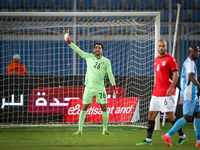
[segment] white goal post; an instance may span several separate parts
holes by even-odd
[[[107,75],[105,78],[105,83],[108,101],[109,121],[109,125],[130,125],[146,127],[148,119],[148,110],[154,83],[154,58],[158,56],[157,47],[157,43],[160,38],[160,12],[0,12],[0,51],[1,55],[0,84],[2,90],[0,93],[0,126],[5,125],[56,125],[60,124],[65,125],[77,124],[77,119],[80,109],[84,87],[84,78],[86,70],[86,62],[66,44],[63,38],[62,31],[69,29],[71,34],[70,39],[79,47],[84,51],[92,53],[94,43],[99,42],[103,44],[104,48],[103,56],[107,57],[111,61],[112,69],[120,95],[119,101],[113,101],[114,97],[111,93],[110,85]],[[24,64],[28,71],[28,75],[9,75],[7,72],[7,66],[12,60],[13,54],[19,54],[21,58],[20,62]],[[86,122],[94,124],[102,123],[101,112],[98,105],[92,103],[87,113]],[[158,118],[155,129],[160,130],[160,116]]]

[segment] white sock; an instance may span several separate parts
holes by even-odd
[[[149,138],[146,138],[146,139],[147,142],[151,142],[153,140]]]
[[[168,137],[171,137],[168,133],[164,134]]]
[[[179,136],[179,138],[186,139],[187,138],[185,134],[181,136]]]

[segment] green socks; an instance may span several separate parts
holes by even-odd
[[[107,127],[109,116],[108,112],[106,111],[102,111],[103,127],[103,132],[106,131],[107,131]]]
[[[79,129],[77,130],[82,131],[83,125],[86,115],[86,112],[88,111],[85,111],[81,110],[79,117]]]
[[[109,115],[107,111],[102,111],[103,126],[103,131],[107,131],[107,127]],[[85,111],[81,110],[79,117],[79,129],[77,130],[82,131],[83,125],[86,115],[86,112],[88,111]]]

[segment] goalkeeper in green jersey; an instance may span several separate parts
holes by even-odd
[[[78,131],[73,134],[76,135],[82,135],[82,131],[83,125],[86,115],[86,113],[90,103],[94,102],[93,101],[94,95],[96,98],[96,102],[100,104],[102,112],[103,126],[103,130],[102,134],[105,135],[110,135],[113,133],[110,133],[107,129],[108,120],[109,116],[107,109],[107,96],[104,83],[104,78],[107,71],[107,73],[116,97],[118,96],[118,93],[114,77],[112,73],[110,60],[102,56],[103,49],[103,45],[100,43],[95,43],[94,46],[94,51],[95,55],[91,53],[88,53],[83,51],[73,43],[70,41],[69,36],[69,32],[65,31],[63,31],[64,36],[64,40],[68,43],[71,48],[77,52],[80,56],[86,60],[87,66],[87,70],[85,80],[85,90],[83,96],[82,108],[80,112],[79,119],[79,126]]]

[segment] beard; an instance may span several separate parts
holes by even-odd
[[[159,51],[160,56],[161,55],[164,55],[165,53],[165,51]]]

